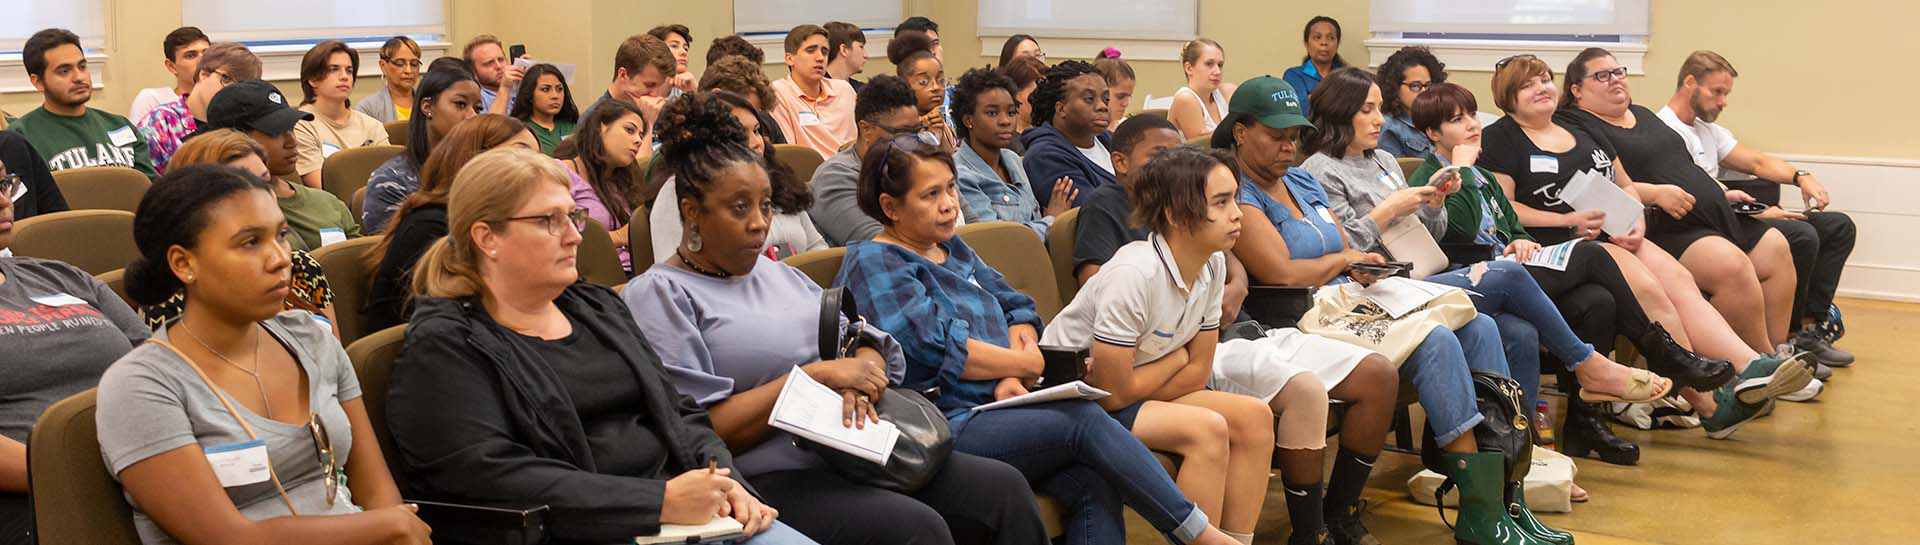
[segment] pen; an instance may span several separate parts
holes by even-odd
[[[717,464],[715,458],[709,458],[708,470],[710,474],[717,472]]]

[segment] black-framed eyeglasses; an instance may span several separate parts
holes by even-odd
[[[1510,56],[1496,62],[1494,66],[1495,70],[1499,70],[1503,68],[1511,62],[1518,59],[1533,59],[1538,60],[1537,56],[1530,54],[1519,54],[1517,55]]]
[[[307,427],[313,440],[318,463],[322,464],[324,485],[326,492],[326,502],[329,507],[334,506],[343,478],[340,474],[330,435],[317,413],[311,416]]]
[[[236,81],[234,78],[220,70],[212,70],[211,72],[220,78],[222,85],[231,85]]]
[[[22,185],[22,181],[18,174],[6,173],[0,176],[0,196],[5,198],[11,200]]]
[[[542,223],[549,234],[556,236],[563,236],[562,226],[571,224],[576,233],[584,232],[586,226],[587,210],[581,207],[575,207],[566,213],[556,213],[541,215],[513,217],[506,218],[505,221],[537,221]]]
[[[897,137],[915,134],[916,133],[928,133],[930,128],[928,124],[924,123],[902,126],[891,126],[873,122],[868,123],[885,132],[891,137]]]
[[[1409,81],[1402,84],[1417,94],[1423,92],[1432,87],[1433,82],[1429,81]]]
[[[1608,83],[1616,79],[1623,79],[1627,74],[1627,68],[1623,67],[1616,67],[1609,70],[1598,71],[1588,74],[1583,78],[1590,78],[1598,82],[1604,83]]]

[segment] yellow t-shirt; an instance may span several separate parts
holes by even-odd
[[[402,121],[409,121],[411,109],[408,107],[403,107],[396,104],[393,108],[396,114],[397,120]]]

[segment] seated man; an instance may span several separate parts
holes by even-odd
[[[772,116],[789,142],[812,148],[824,157],[832,157],[856,137],[856,93],[848,82],[827,77],[828,33],[818,25],[806,24],[792,28],[784,41],[785,61],[789,70],[788,76],[772,83],[776,101],[771,110]]]
[[[861,166],[861,157],[876,144],[894,136],[911,135],[923,132],[926,126],[918,123],[917,102],[914,93],[902,79],[889,75],[880,75],[871,79],[858,94],[854,115],[848,119],[857,121],[857,136],[851,140],[852,144],[831,155],[816,171],[809,185],[815,201],[808,213],[820,232],[832,246],[844,246],[851,241],[868,240],[881,232],[883,225],[860,210],[858,203],[858,182]]]
[[[1692,53],[1682,65],[1677,90],[1658,116],[1681,135],[1698,165],[1717,180],[1723,170],[1755,176],[1760,183],[1730,184],[1729,201],[1762,202],[1770,207],[1758,216],[1788,237],[1799,281],[1795,293],[1792,318],[1795,329],[1791,342],[1794,348],[1809,352],[1824,365],[1842,367],[1852,364],[1854,356],[1831,345],[1832,340],[1817,326],[1826,320],[1845,264],[1855,245],[1855,222],[1844,213],[1823,210],[1832,203],[1826,189],[1812,173],[1740,143],[1728,129],[1717,124],[1738,73],[1722,55],[1704,50]],[[1807,209],[1803,214],[1779,208],[1779,187],[1772,184],[1797,186]]]
[[[1097,188],[1115,183],[1115,174],[1109,150],[1107,128],[1110,122],[1109,98],[1104,77],[1093,65],[1079,61],[1067,61],[1050,68],[1027,99],[1034,128],[1022,134],[1020,140],[1024,146],[1023,163],[1030,180],[1057,180],[1063,177],[1071,178],[1074,190],[1083,197]],[[1042,207],[1047,207],[1051,194],[1036,195]]]
[[[589,118],[594,107],[610,99],[624,100],[637,106],[649,127],[654,123],[671,87],[669,83],[676,62],[670,48],[657,38],[644,34],[637,34],[626,39],[615,51],[613,77],[606,92],[590,106],[581,112],[581,119]],[[642,150],[642,156],[649,155],[650,151]]]
[[[101,166],[117,166],[137,169],[150,178],[157,176],[148,151],[148,142],[126,117],[87,107],[93,91],[93,83],[79,37],[68,30],[55,28],[38,31],[24,45],[22,59],[32,85],[43,94],[43,105],[14,121],[8,129],[23,135],[46,161],[49,170]]]
[[[198,27],[182,26],[168,33],[162,42],[164,57],[164,66],[176,79],[170,86],[141,89],[136,95],[128,111],[128,117],[136,121],[144,119],[156,108],[164,104],[178,102],[188,97],[194,85],[195,75],[198,71],[197,63],[211,44],[209,39]]]
[[[168,163],[187,135],[197,130],[207,116],[208,104],[216,93],[232,82],[259,79],[262,67],[260,60],[243,45],[238,43],[224,42],[203,51],[189,79],[191,92],[182,99],[164,103],[152,109],[148,115],[136,120],[136,125],[145,133],[150,145],[150,156],[156,171],[164,173]]]

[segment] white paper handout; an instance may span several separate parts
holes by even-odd
[[[642,536],[635,538],[634,543],[639,545],[699,543],[715,543],[743,537],[744,526],[734,518],[726,516],[716,516],[704,524],[696,525],[662,524],[659,533],[651,536]]]
[[[1413,278],[1423,278],[1442,271],[1448,267],[1450,261],[1421,220],[1416,217],[1409,216],[1398,219],[1383,230],[1380,235],[1381,243],[1393,259],[1413,263],[1410,273]]]
[[[867,422],[862,429],[844,425],[842,396],[826,386],[817,382],[796,366],[790,372],[769,418],[769,425],[815,442],[882,465],[886,463],[899,436],[899,429],[890,422]]]
[[[1625,236],[1642,220],[1644,205],[1622,189],[1606,176],[1591,170],[1584,170],[1574,174],[1560,194],[1560,198],[1578,211],[1601,210],[1606,212],[1602,230],[1613,236]]]
[[[976,406],[971,411],[979,412],[1045,402],[1072,399],[1099,399],[1111,395],[1104,390],[1088,385],[1082,381],[1073,381],[1006,399]]]
[[[1431,282],[1398,277],[1388,277],[1361,289],[1357,283],[1342,284],[1343,289],[1357,289],[1358,293],[1380,306],[1393,318],[1398,319],[1445,293],[1456,288]]]
[[[1574,239],[1562,243],[1540,248],[1530,259],[1523,263],[1523,265],[1550,269],[1556,271],[1565,272],[1572,252],[1576,244],[1585,239]],[[1515,257],[1511,254],[1500,257],[1501,260],[1516,261]]]

